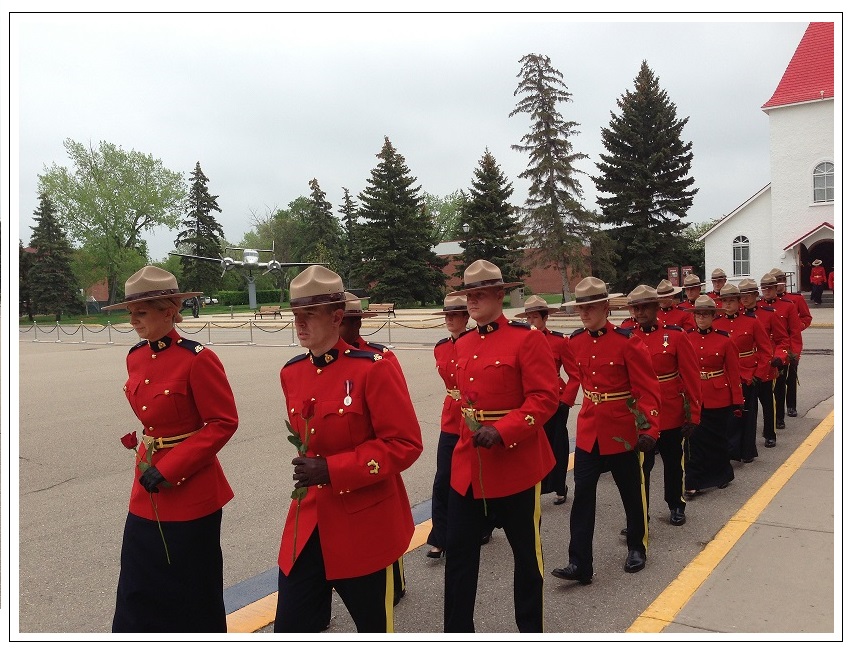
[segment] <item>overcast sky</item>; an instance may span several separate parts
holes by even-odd
[[[12,192],[19,188],[20,237],[27,245],[37,202],[37,178],[48,164],[69,165],[62,142],[66,137],[96,146],[101,140],[152,155],[187,178],[198,160],[223,211],[217,216],[229,241],[238,242],[251,227],[251,214],[263,215],[309,193],[308,182],[315,177],[337,212],[345,186],[355,196],[364,189],[386,135],[403,157],[425,192],[442,196],[469,187],[476,164],[487,147],[515,187],[514,203],[522,204],[528,185],[516,177],[527,165],[526,155],[510,150],[530,128],[528,116],[507,117],[515,105],[519,59],[527,53],[545,54],[562,74],[574,102],[559,105],[563,118],[580,124],[573,148],[589,156],[579,169],[593,175],[602,150],[600,134],[645,59],[687,123],[682,136],[693,143],[693,174],[698,192],[687,220],[704,221],[727,214],[769,182],[768,118],[759,108],[771,97],[810,20],[821,17],[802,14],[704,15],[705,23],[692,15],[602,15],[585,21],[572,14],[349,14],[317,15],[295,14],[35,14],[11,16],[12,161]],[[175,233],[162,229],[145,235],[153,259],[162,259],[173,246]],[[596,190],[589,179],[584,179],[584,204],[595,207]]]

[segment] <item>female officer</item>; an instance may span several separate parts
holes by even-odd
[[[113,624],[113,632],[227,632],[223,596],[223,562],[220,540],[222,507],[234,496],[216,456],[239,426],[233,394],[222,365],[215,354],[198,343],[182,338],[175,330],[182,298],[201,293],[179,293],[175,276],[159,267],[145,266],[126,281],[124,302],[105,307],[109,310],[127,308],[131,324],[142,340],[130,350],[127,359],[128,378],[123,389],[132,409],[141,422],[142,442],[138,444],[135,473],[121,551],[121,565]],[[135,431],[121,438],[127,448],[137,448]]]

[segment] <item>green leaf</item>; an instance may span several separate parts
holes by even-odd
[[[307,446],[298,436],[294,434],[287,437],[288,441],[290,441],[297,449],[300,454],[304,455],[307,451]]]
[[[285,420],[285,424],[290,433],[297,436],[298,438],[299,433],[296,431],[288,420]]]
[[[295,488],[291,494],[291,498],[300,501],[306,496],[308,491],[307,487],[298,487],[300,488]]]

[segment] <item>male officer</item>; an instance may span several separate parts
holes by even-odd
[[[663,279],[657,286],[656,291],[659,301],[659,308],[657,312],[657,319],[659,319],[662,326],[671,325],[676,325],[681,327],[685,330],[694,327],[694,322],[691,313],[687,312],[675,304],[676,298],[682,289],[681,287],[673,286],[668,279]]]
[[[777,281],[777,298],[792,300],[797,309],[802,326],[803,331],[811,325],[813,318],[805,298],[799,293],[787,292],[786,283],[786,274],[778,268],[774,268],[769,272],[775,276]],[[794,356],[787,370],[786,389],[786,408],[787,416],[797,417],[797,400],[798,368],[801,356]]]
[[[295,277],[289,287],[297,337],[308,352],[292,359],[281,370],[280,377],[293,439],[298,441],[299,455],[293,459],[295,488],[282,537],[279,555],[278,604],[274,628],[276,632],[318,632],[325,628],[332,588],[336,589],[360,632],[393,632],[392,564],[404,554],[415,530],[408,498],[400,473],[416,461],[422,450],[420,427],[408,392],[399,371],[379,353],[358,350],[339,338],[344,311],[344,291],[341,277],[324,267],[314,264]]]
[[[448,522],[444,598],[444,632],[474,632],[473,619],[479,570],[481,533],[492,515],[502,527],[513,551],[515,621],[520,632],[543,632],[543,568],[540,532],[540,482],[554,465],[554,458],[542,425],[557,411],[558,389],[551,352],[544,334],[523,322],[509,322],[502,312],[505,289],[522,284],[504,282],[499,268],[486,260],[477,260],[465,269],[463,287],[448,296],[466,296],[469,316],[477,323],[476,331],[456,341],[457,377],[463,412],[459,440],[453,452],[448,509]]]
[[[584,327],[575,331],[565,342],[569,378],[560,400],[572,406],[582,384],[584,397],[577,424],[574,476],[575,488],[570,520],[569,564],[565,567],[552,570],[554,577],[591,584],[593,572],[592,545],[594,530],[597,481],[603,472],[610,471],[618,487],[626,514],[628,555],[623,570],[631,573],[640,571],[645,567],[648,536],[647,510],[644,498],[643,455],[652,451],[659,434],[660,384],[654,373],[650,353],[642,341],[629,330],[615,327],[608,319],[610,297],[605,283],[596,277],[585,277],[575,288],[576,299],[562,306],[576,306]]]
[[[637,325],[633,330],[635,336],[645,343],[651,356],[654,372],[660,384],[660,414],[659,418],[660,436],[656,444],[664,467],[664,498],[670,510],[669,522],[677,527],[685,523],[684,472],[684,436],[690,433],[699,422],[701,401],[698,359],[682,327],[675,324],[663,324],[658,311],[659,290],[646,285],[639,285],[628,296],[628,305],[633,307]],[[650,484],[650,475],[655,462],[655,452],[649,452],[644,457],[645,494],[646,506],[649,506]]]
[[[721,308],[720,295],[720,291],[721,289],[727,281],[727,276],[725,271],[720,268],[713,269],[711,276],[711,281],[713,288],[710,292],[707,292],[707,296],[710,296],[716,304],[718,308]]]
[[[685,311],[694,308],[696,299],[701,295],[702,285],[700,278],[694,274],[688,274],[684,279],[682,288],[686,294],[686,299],[680,303],[679,303],[677,307]],[[694,327],[694,321],[693,319],[692,327]]]

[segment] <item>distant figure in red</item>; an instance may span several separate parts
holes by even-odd
[[[811,290],[811,301],[817,305],[821,305],[822,301],[822,295],[827,279],[825,270],[820,259],[815,259],[812,263],[812,269],[810,274]]]
[[[833,291],[834,289],[834,271],[832,270],[828,275],[828,288]]]

